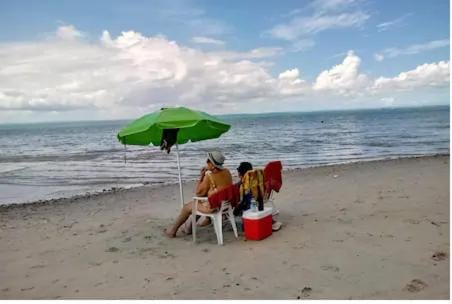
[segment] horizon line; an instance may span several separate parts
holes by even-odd
[[[402,106],[386,106],[363,108],[337,109],[325,110],[290,111],[264,112],[252,113],[254,112],[242,113],[233,113],[217,114],[213,114],[206,112],[210,115],[221,117],[224,116],[254,115],[277,114],[282,114],[293,113],[297,114],[302,113],[334,112],[359,111],[373,110],[396,109],[412,109],[421,108],[444,107],[449,107],[450,109],[450,104],[438,104],[434,105]],[[133,118],[104,119],[92,120],[93,119],[82,120],[61,120],[45,121],[23,122],[18,122],[0,123],[0,125],[12,125],[31,124],[54,123],[65,123],[88,122],[97,122],[120,121],[127,121],[137,119],[142,116],[140,116]],[[145,113],[141,115],[145,115],[149,113]]]

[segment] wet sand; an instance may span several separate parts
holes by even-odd
[[[263,241],[246,241],[242,234],[237,241],[228,227],[224,233],[224,246],[218,246],[212,226],[198,229],[198,243],[193,245],[191,237],[181,234],[175,239],[166,239],[161,231],[173,221],[180,207],[178,185],[153,187],[149,186],[127,190],[119,189],[101,194],[77,197],[36,204],[0,208],[0,299],[449,299],[449,155],[340,165],[284,172],[284,185],[275,202],[281,211],[279,219],[283,224],[282,229]],[[186,183],[185,189],[186,196],[193,191],[193,183]]]

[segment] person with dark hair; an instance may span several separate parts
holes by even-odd
[[[244,177],[247,172],[253,170],[253,165],[249,162],[241,162],[237,170],[240,180],[235,184],[239,186],[242,184],[243,180]],[[249,209],[249,201],[245,200],[242,200],[236,208],[234,208],[234,215],[237,216],[241,216],[242,212],[245,210]]]
[[[252,170],[253,170],[252,164],[248,162],[241,162],[239,166],[237,169],[240,179],[241,178],[244,176],[247,171]]]

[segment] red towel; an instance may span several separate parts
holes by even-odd
[[[282,175],[281,173],[282,169],[282,165],[281,161],[272,161],[267,164],[264,169],[264,177],[266,192],[269,193],[274,190],[274,191],[279,192],[280,189],[282,185]]]
[[[213,209],[218,208],[222,205],[220,204],[224,201],[228,201],[234,208],[237,205],[240,200],[240,194],[239,189],[237,185],[233,184],[222,189],[209,196],[208,199],[210,206]]]

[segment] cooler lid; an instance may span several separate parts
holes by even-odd
[[[243,212],[242,218],[255,220],[256,219],[260,219],[272,214],[272,208],[270,207],[264,207],[264,210],[260,211],[251,211],[250,209]]]

